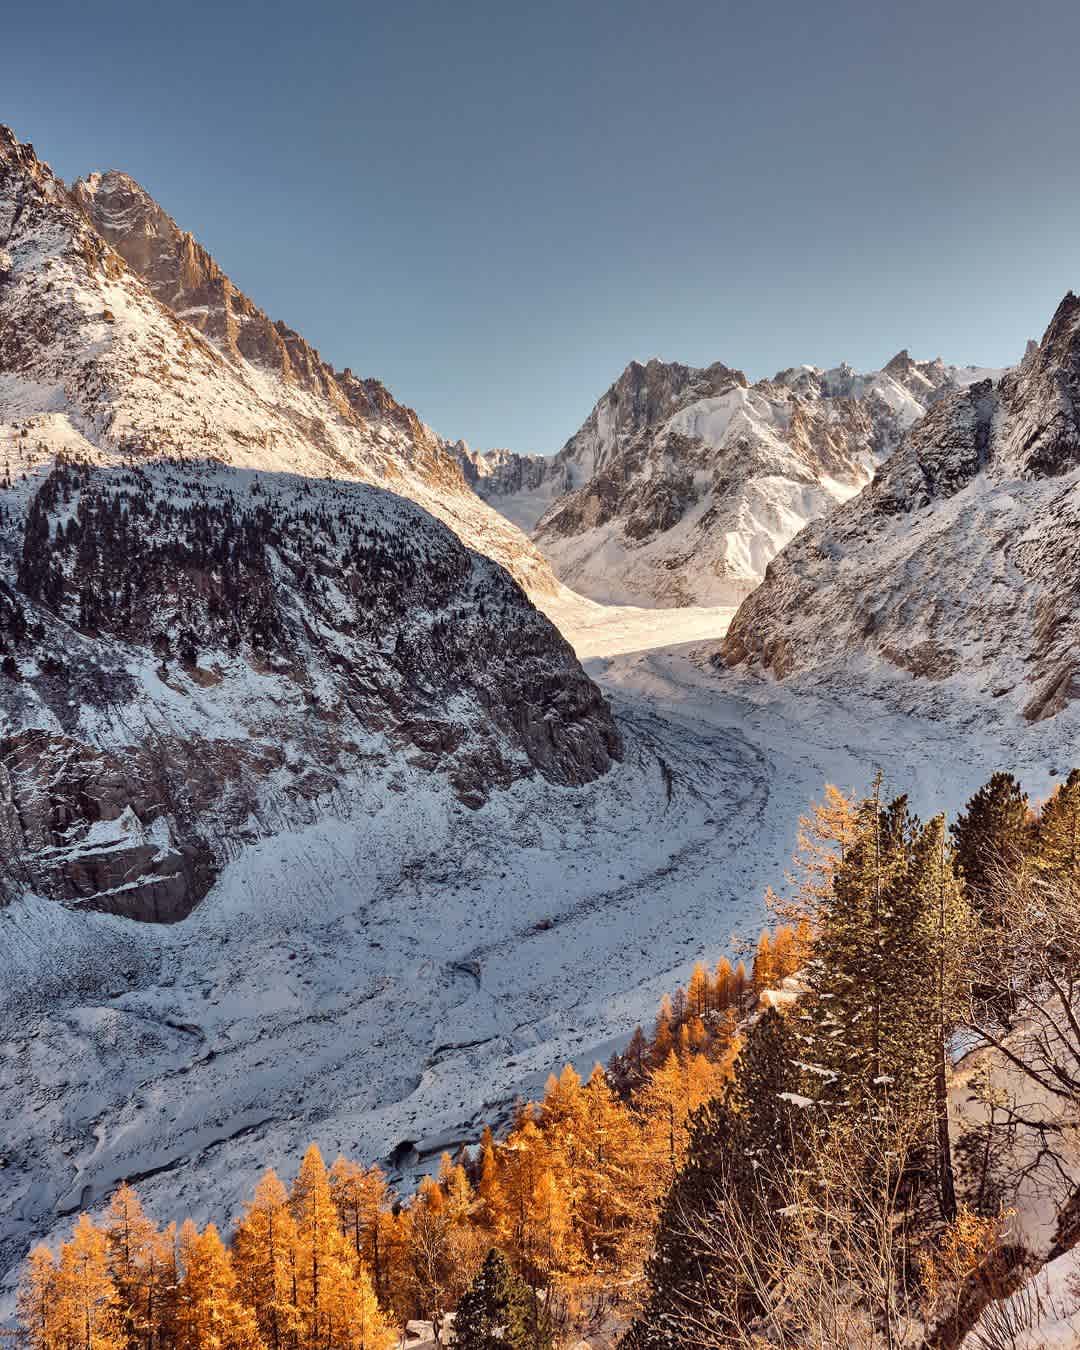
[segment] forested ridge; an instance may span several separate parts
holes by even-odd
[[[397,1198],[380,1168],[308,1149],[290,1186],[266,1171],[241,1216],[221,1216],[227,1228],[153,1223],[125,1184],[102,1216],[81,1215],[59,1252],[40,1245],[28,1255],[18,1299],[22,1331],[34,1350],[192,1350],[196,1347],[372,1350],[395,1343],[408,1319],[459,1314],[444,1336],[468,1347],[573,1345],[594,1328],[621,1328],[626,1346],[957,1346],[987,1305],[1024,1281],[1039,1260],[1074,1243],[1080,1229],[1080,1171],[1074,1149],[1080,1094],[1080,770],[1037,809],[1010,774],[996,773],[955,821],[916,819],[903,796],[888,798],[879,779],[862,800],[830,787],[800,821],[797,853],[782,893],[768,896],[775,922],[745,963],[695,967],[688,985],[664,999],[649,1035],[637,1028],[624,1051],[583,1081],[570,1065],[550,1078],[542,1101],[521,1105],[507,1134],[443,1160],[409,1200]],[[977,1045],[996,1055],[1026,1088],[1018,1096],[975,1077],[959,1114],[952,1086],[957,1053]],[[1036,1186],[1054,1208],[1047,1250],[1035,1253],[1013,1219]]]

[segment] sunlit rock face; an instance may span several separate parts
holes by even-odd
[[[662,606],[735,604],[759,583],[771,558],[807,523],[863,487],[903,434],[945,392],[976,379],[978,373],[946,366],[942,361],[916,362],[903,350],[880,371],[862,375],[845,365],[829,370],[798,366],[751,385],[743,373],[720,362],[703,369],[657,360],[631,363],[596,405],[581,428],[555,457],[517,456],[502,449],[480,456],[460,445],[452,447],[477,492],[532,534],[565,583],[597,600]]]

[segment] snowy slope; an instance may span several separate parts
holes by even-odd
[[[460,444],[452,447],[477,491],[534,536],[564,582],[592,598],[606,602],[644,605],[737,604],[760,580],[770,559],[805,525],[862,488],[901,435],[948,389],[961,387],[989,373],[915,361],[902,351],[883,370],[862,376],[845,365],[829,371],[800,366],[750,386],[742,373],[718,363],[703,370],[655,360],[631,364],[598,403],[580,430],[552,460],[495,451],[479,456]]]
[[[661,993],[686,980],[694,959],[730,953],[732,931],[756,937],[764,888],[783,876],[800,812],[826,779],[861,789],[879,763],[896,790],[911,789],[913,810],[956,809],[996,767],[1014,765],[1034,795],[1046,794],[1063,730],[1051,722],[990,721],[956,753],[956,726],[930,719],[886,717],[871,699],[834,700],[732,675],[720,691],[700,643],[664,648],[666,622],[682,633],[689,612],[656,613],[637,653],[622,650],[640,613],[611,618],[607,654],[593,618],[579,639],[597,653],[587,667],[611,698],[626,745],[624,762],[582,789],[522,779],[474,812],[459,805],[444,779],[402,763],[389,793],[380,774],[360,768],[237,855],[187,921],[164,928],[73,910],[28,897],[0,911],[0,1128],[8,1164],[0,1170],[0,1257],[5,1266],[21,1257],[31,1236],[63,1228],[67,1209],[100,1202],[118,1176],[136,1177],[153,1213],[204,1218],[237,1208],[265,1164],[289,1170],[310,1138],[366,1159],[397,1157],[404,1172],[435,1163],[438,1150],[505,1118],[516,1097],[538,1093],[549,1070],[570,1059],[586,1071],[654,1012]]]
[[[1068,294],[1040,342],[1004,380],[975,383],[944,398],[914,427],[869,488],[805,530],[772,564],[761,588],[742,605],[722,647],[721,660],[791,678],[849,686],[856,679],[873,683],[908,708],[932,708],[953,695],[984,709],[1000,704],[1030,720],[1052,717],[1080,694],[1080,621],[1075,588],[1075,559],[1080,537],[1080,301]]]
[[[1074,1111],[994,1048],[986,1045],[966,1055],[954,1074],[950,1088],[950,1112],[954,1139],[975,1144],[975,1158],[979,1157],[978,1144],[996,1124],[1000,1138],[992,1175],[1005,1218],[1004,1241],[1017,1291],[999,1303],[990,1302],[990,1290],[981,1287],[962,1313],[962,1321],[972,1329],[961,1343],[970,1350],[989,1350],[1003,1344],[1014,1350],[1074,1350],[1080,1343],[1080,1253],[1076,1216],[1080,1198],[1080,1136]],[[1036,1049],[1024,1044],[1032,1029],[1022,1022],[1006,1038],[1009,1050],[1038,1072],[1044,1066],[1045,1048],[1035,1032]],[[959,1168],[961,1195],[978,1189],[979,1164],[973,1166]],[[1000,1125],[1004,1106],[1018,1118],[1007,1132]]]

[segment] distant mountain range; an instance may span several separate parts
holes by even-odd
[[[902,350],[882,370],[861,375],[845,365],[828,371],[802,365],[751,385],[742,372],[717,363],[702,370],[657,360],[631,363],[594,408],[580,429],[554,457],[518,456],[504,449],[477,455],[460,442],[452,447],[476,492],[533,536],[563,582],[598,601],[662,606],[736,604],[759,583],[771,558],[808,523],[864,487],[906,430],[945,394],[1001,372],[948,366],[940,360],[918,362]]]

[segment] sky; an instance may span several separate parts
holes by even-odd
[[[333,365],[380,378],[442,435],[525,451],[556,451],[631,358],[727,363],[758,379],[795,364],[879,366],[900,348],[965,364],[1009,365],[1044,328],[1063,293],[1080,287],[1080,6],[1073,0],[912,0],[900,5],[879,0],[547,1],[418,0],[147,4],[146,0],[8,5],[1,30],[0,116],[67,180],[95,169],[120,168],[137,178],[264,310],[302,332]]]

